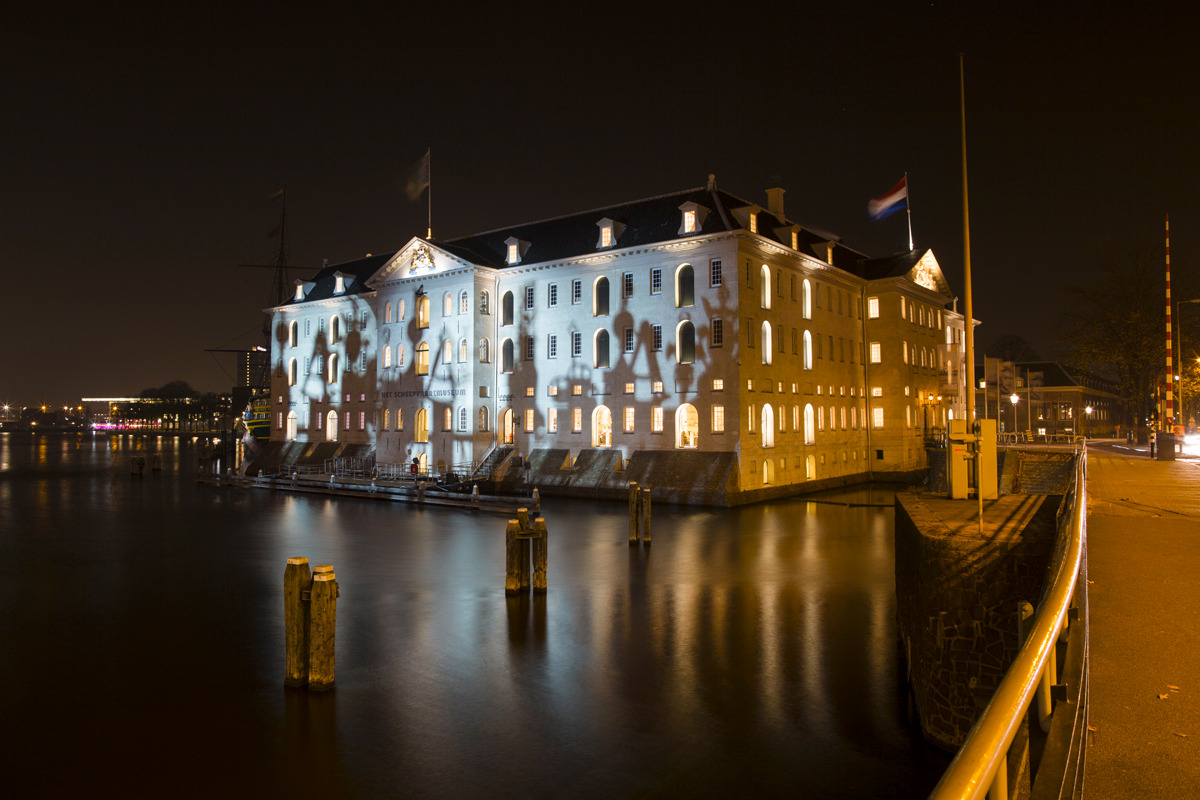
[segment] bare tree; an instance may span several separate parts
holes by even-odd
[[[986,355],[1006,361],[1019,362],[1030,362],[1042,360],[1039,354],[1024,338],[1016,334],[1003,334],[994,339],[985,350]]]

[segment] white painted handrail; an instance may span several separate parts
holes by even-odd
[[[930,800],[967,800],[983,797],[986,792],[990,798],[1007,798],[1007,754],[1023,718],[1034,699],[1035,691],[1039,694],[1039,717],[1045,719],[1050,712],[1050,689],[1055,677],[1055,645],[1066,620],[1082,562],[1086,529],[1086,448],[1081,448],[1075,474],[1074,500],[1068,525],[1065,551],[1057,560],[1057,568],[1038,608],[1028,636],[985,710],[930,796]]]

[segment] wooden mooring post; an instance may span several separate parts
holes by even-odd
[[[519,508],[516,519],[509,520],[506,527],[506,570],[505,595],[515,595],[531,589],[536,593],[545,593],[547,589],[548,533],[544,518],[538,517],[531,520],[528,508]]]
[[[632,547],[640,542],[648,546],[651,542],[651,490],[647,488],[639,488],[637,482],[629,482],[629,543]]]
[[[336,602],[340,593],[332,565],[317,565],[310,571],[307,557],[293,557],[288,559],[284,579],[285,629],[285,686],[303,686],[316,691],[323,691],[333,688],[335,677]]]

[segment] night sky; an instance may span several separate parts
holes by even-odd
[[[1047,358],[1062,357],[1055,332],[1066,284],[1085,279],[1099,251],[1116,246],[1161,247],[1164,212],[1172,215],[1172,267],[1194,276],[1200,249],[1200,110],[1194,49],[1195,12],[1184,5],[1085,3],[785,3],[372,5],[292,3],[272,10],[202,4],[54,4],[9,1],[0,12],[0,258],[3,264],[0,402],[72,404],[82,397],[125,396],[178,379],[204,391],[227,391],[234,382],[234,357],[204,350],[258,345],[273,273],[237,265],[272,262],[280,205],[266,196],[286,181],[292,277],[307,276],[321,264],[392,251],[425,230],[426,198],[410,204],[402,188],[412,165],[431,147],[434,236],[443,239],[703,185],[712,172],[721,188],[765,206],[767,187],[783,185],[790,219],[838,234],[847,245],[876,257],[907,249],[904,215],[872,224],[864,206],[908,171],[915,244],[932,248],[954,288],[963,292],[958,53],[965,56],[972,265],[980,343],[1013,332],[1024,336]]]

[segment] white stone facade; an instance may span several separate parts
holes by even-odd
[[[626,461],[637,452],[663,450],[736,453],[739,492],[859,475],[907,471],[924,466],[923,433],[962,413],[962,316],[951,309],[953,297],[930,251],[873,261],[782,217],[782,189],[770,197],[770,212],[710,187],[444,243],[414,238],[396,253],[326,268],[275,313],[273,398],[277,400],[276,440],[327,441],[332,411],[339,441],[374,444],[379,464],[420,464],[436,471],[472,469],[500,445],[526,455],[538,450],[566,450],[568,459],[591,447],[618,451]]]

